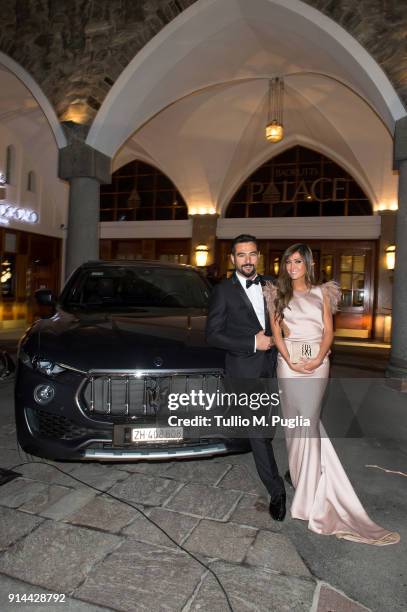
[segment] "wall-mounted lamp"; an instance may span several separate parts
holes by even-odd
[[[389,245],[386,249],[385,254],[386,252],[386,266],[388,270],[394,270],[395,266],[395,259],[396,249],[395,245]]]
[[[199,267],[205,267],[207,264],[209,250],[207,245],[201,244],[196,246],[195,250],[195,254],[196,264]]]

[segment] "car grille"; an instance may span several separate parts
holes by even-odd
[[[32,430],[38,435],[43,438],[72,440],[80,437],[92,435],[92,433],[98,433],[79,426],[64,416],[50,413],[42,410],[32,409],[26,409],[29,424]]]
[[[142,373],[141,375],[116,373],[91,376],[84,384],[80,396],[80,403],[89,416],[94,416],[104,415],[114,417],[144,417],[155,416],[162,411],[168,411],[168,396],[171,392],[176,394],[196,392],[215,393],[221,391],[223,387],[223,372],[192,373],[169,373],[157,375],[155,372],[150,374]],[[189,406],[184,408],[189,412],[198,411],[199,407]]]

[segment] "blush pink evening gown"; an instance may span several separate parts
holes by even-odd
[[[370,519],[358,498],[348,478],[320,420],[321,405],[329,374],[329,358],[325,357],[323,362],[311,375],[293,372],[279,353],[277,369],[283,418],[305,417],[310,420],[311,426],[298,426],[291,429],[284,426],[291,478],[295,489],[291,510],[292,518],[307,520],[309,529],[319,534],[330,535],[357,542],[382,546],[397,543],[400,539],[399,534],[382,528]],[[321,342],[323,333],[323,294],[327,293],[334,313],[341,293],[336,283],[329,282],[305,292],[295,291],[288,308],[284,310],[284,334],[287,341]],[[269,285],[264,290],[270,313],[274,310],[275,287]]]

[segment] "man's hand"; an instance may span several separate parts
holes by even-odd
[[[272,338],[268,336],[266,336],[264,330],[262,330],[256,334],[256,350],[259,351],[266,351],[270,349],[273,344]]]

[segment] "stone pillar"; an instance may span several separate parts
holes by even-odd
[[[407,275],[407,116],[396,122],[394,150],[394,165],[399,172],[398,207],[396,226],[396,263],[394,273],[394,278],[392,304],[392,337],[390,358],[386,374],[391,377],[407,379],[407,285],[406,281]]]
[[[77,267],[85,261],[99,259],[99,187],[101,183],[109,183],[111,179],[111,161],[109,157],[78,140],[74,141],[59,152],[59,178],[68,180],[70,185],[68,221],[66,248],[66,277]]]
[[[215,260],[216,230],[218,214],[206,214],[204,215],[195,215],[191,216],[192,222],[192,233],[191,246],[190,263],[195,266],[195,248],[200,244],[204,244],[209,248],[207,266],[213,264]]]
[[[375,330],[374,335],[375,339],[389,343],[391,340],[390,334],[392,329],[390,325],[392,310],[392,297],[394,270],[387,270],[386,259],[386,249],[391,245],[395,244],[396,211],[385,210],[378,213],[381,218],[381,232],[378,253],[378,259],[379,263],[377,281],[377,302],[375,312]]]

